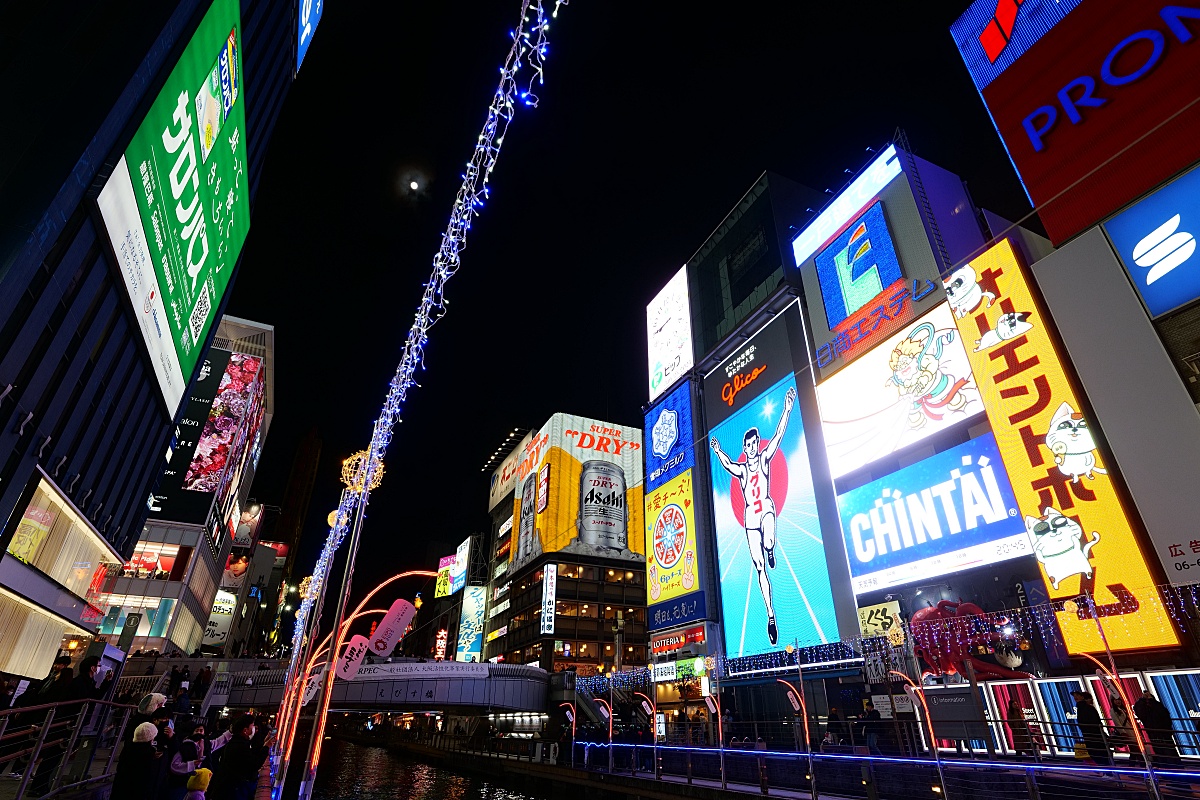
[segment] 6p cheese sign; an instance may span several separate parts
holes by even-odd
[[[1155,581],[1113,484],[1117,478],[1101,459],[1088,420],[1080,412],[1079,398],[1067,377],[1043,316],[1009,242],[1005,239],[955,273],[979,284],[978,302],[956,319],[1028,534],[1069,653],[1103,651],[1104,643],[1086,600],[1081,599],[1075,612],[1064,611],[1064,602],[1091,593],[1112,651],[1179,644],[1155,585]]]

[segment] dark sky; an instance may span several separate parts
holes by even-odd
[[[539,109],[521,109],[511,127],[491,183],[492,198],[471,230],[461,269],[448,286],[449,315],[432,330],[426,361],[391,444],[383,487],[373,494],[358,563],[358,587],[408,566],[430,566],[425,555],[435,541],[447,555],[469,533],[485,529],[487,477],[479,469],[512,426],[537,427],[558,410],[637,426],[647,398],[644,305],[695,251],[765,168],[820,190],[837,189],[901,126],[916,153],[966,178],[976,203],[1013,219],[1028,210],[1020,187],[947,31],[968,0],[936,0],[916,6],[893,3],[628,4],[575,0],[550,28],[550,56]],[[308,574],[325,533],[324,516],[337,504],[340,459],[366,446],[489,101],[519,8],[518,0],[456,3],[330,3],[275,130],[229,314],[272,323],[276,330],[275,414],[253,492],[260,501],[279,503],[298,440],[315,423],[324,438],[324,452],[296,575]],[[416,197],[405,187],[414,173],[423,186]]]

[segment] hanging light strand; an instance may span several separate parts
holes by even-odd
[[[401,361],[389,385],[382,411],[375,423],[360,485],[346,491],[314,570],[311,590],[304,598],[296,615],[289,675],[294,674],[313,600],[319,595],[334,557],[349,528],[351,519],[367,495],[361,487],[376,484],[375,471],[381,467],[409,388],[418,385],[413,378],[418,368],[424,370],[424,352],[430,329],[446,312],[445,284],[459,268],[470,225],[489,195],[488,183],[517,104],[536,107],[538,99],[532,88],[543,83],[549,26],[544,0],[522,0],[520,25],[510,33],[513,42],[501,70],[501,79],[488,108],[487,117],[466,168],[450,214],[449,223],[433,260],[433,268],[404,345]],[[523,65],[528,65],[531,75],[523,84],[517,79]],[[552,17],[556,17],[559,7],[567,5],[570,0],[554,0]],[[321,621],[318,607],[316,621]]]

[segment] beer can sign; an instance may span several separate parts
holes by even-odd
[[[627,528],[628,511],[626,504],[626,487],[624,471],[619,465],[602,461],[592,460],[583,463],[580,481],[580,490],[578,539],[587,545],[621,550],[626,549],[628,541]]]
[[[515,560],[522,561],[528,558],[532,550],[532,545],[535,528],[536,475],[529,475],[525,481],[522,488],[518,532],[517,551]]]
[[[642,700],[641,703],[643,709],[647,715],[652,714],[652,708],[650,704],[646,700]]]
[[[792,690],[788,690],[787,694],[789,701],[795,712],[798,712],[802,709],[795,694]]]
[[[574,722],[574,714],[570,708],[565,709],[568,722]]]
[[[719,713],[718,712],[717,704],[712,696],[706,696],[704,699],[710,713],[713,714]]]

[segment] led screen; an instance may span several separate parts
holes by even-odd
[[[440,558],[435,587],[435,598],[448,596],[452,593],[451,588],[452,581],[451,574],[455,566],[456,560],[456,555],[445,556]]]
[[[830,473],[837,478],[985,412],[962,340],[949,306],[944,303],[889,338],[816,387]]]
[[[1200,257],[1196,256],[1196,236],[1200,231],[1200,169],[1193,170],[1107,221],[1104,226],[1116,249],[1120,260],[1152,317],[1157,317],[1200,298]]]
[[[838,638],[833,600],[819,524],[804,428],[796,402],[796,381],[790,373],[770,387],[756,387],[758,396],[710,431],[710,473],[713,477],[713,499],[726,648],[731,658],[762,653],[794,643],[804,646],[824,643]]]
[[[691,406],[691,383],[683,383],[646,413],[645,420],[648,448],[645,458],[646,466],[646,489],[652,490],[695,466],[695,450]]]
[[[687,471],[646,494],[645,503],[645,551],[647,555],[647,590],[650,605],[673,600],[701,589],[696,534],[692,470]]]
[[[1192,5],[1094,0],[1056,3],[992,0],[996,16],[968,13],[956,24],[955,37],[996,127],[1052,242],[1058,245],[1173,177],[1200,159],[1200,104],[1195,103],[1195,77],[1200,69],[1200,49],[1193,46],[1200,11]],[[989,48],[1003,69],[983,69]]]
[[[480,586],[465,587],[457,638],[455,660],[462,662],[479,662],[483,638],[483,628],[485,619],[486,587]]]
[[[542,553],[560,552],[627,560],[637,571],[644,569],[643,536],[643,469],[642,430],[562,413],[555,414],[534,437],[519,468],[514,507],[515,543],[510,553],[512,570],[519,569]]]
[[[245,106],[242,90],[242,43],[238,0],[214,0],[96,199],[163,396],[172,418],[191,378],[246,237],[249,223]]]
[[[320,22],[323,12],[323,0],[299,0],[297,10],[297,34],[296,69],[299,70],[307,53],[316,29]]]
[[[964,338],[977,342],[969,355],[1003,460],[1014,490],[1018,510],[1030,536],[1051,601],[1073,599],[1086,592],[1092,595],[1105,624],[1106,641],[1102,639],[1093,618],[1058,608],[1055,613],[1069,653],[1121,650],[1174,645],[1179,643],[1137,537],[1123,509],[1112,466],[1106,462],[1056,347],[1010,242],[1004,239],[950,277],[975,286],[991,300],[956,321]]]
[[[651,402],[693,367],[693,346],[688,288],[687,269],[685,264],[675,275],[647,307],[648,364],[649,368],[649,395]]]
[[[837,500],[855,594],[859,594],[910,583],[1031,554],[1033,550],[999,454],[994,436],[986,434],[843,494]]]

